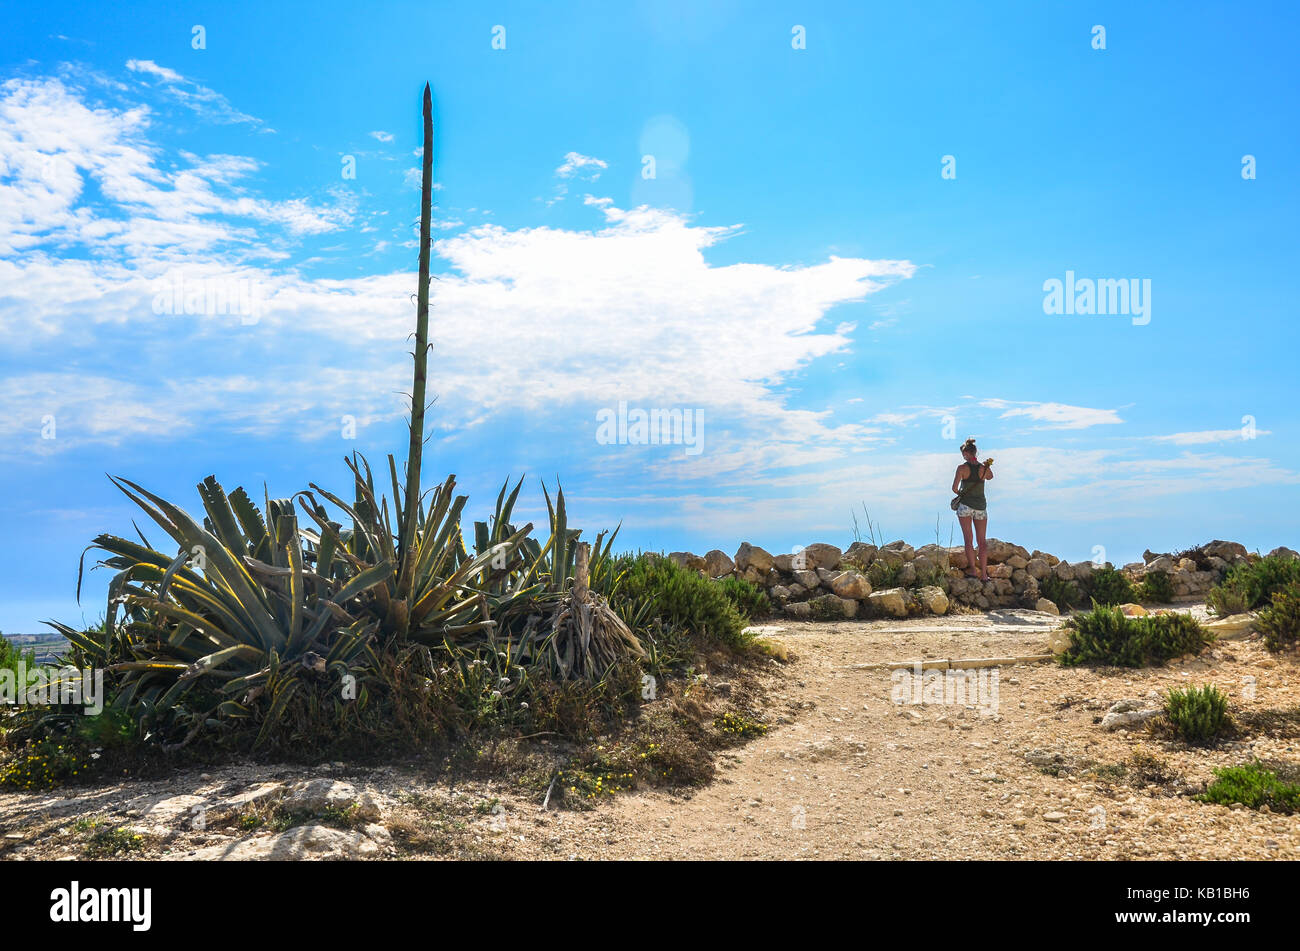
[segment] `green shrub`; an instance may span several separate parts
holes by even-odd
[[[1071,645],[1062,656],[1062,663],[1068,666],[1091,663],[1128,667],[1139,667],[1157,665],[1170,658],[1199,652],[1211,641],[1212,635],[1189,614],[1163,614],[1132,618],[1125,616],[1119,608],[1095,605],[1093,609],[1069,619],[1067,626],[1071,631]]]
[[[1055,575],[1049,575],[1039,583],[1040,595],[1055,603],[1060,611],[1065,612],[1082,603],[1082,595],[1077,585],[1072,581],[1067,581]]]
[[[1206,685],[1199,688],[1171,689],[1166,697],[1165,712],[1170,721],[1188,743],[1204,743],[1216,739],[1227,724],[1227,696],[1214,685]]]
[[[1222,581],[1207,594],[1207,604],[1217,615],[1224,616],[1249,611],[1270,603],[1276,593],[1293,584],[1300,583],[1300,560],[1278,557],[1265,557],[1250,563],[1234,565],[1227,573]]]
[[[6,669],[14,672],[16,676],[19,663],[23,661],[29,670],[36,666],[34,651],[20,649],[0,633],[0,670]]]
[[[751,621],[768,616],[772,613],[771,603],[766,593],[759,587],[743,579],[731,575],[719,582],[723,592],[741,614]]]
[[[1123,573],[1108,564],[1100,568],[1095,569],[1085,583],[1086,592],[1096,604],[1108,606],[1133,602],[1136,596],[1132,584]]]
[[[1135,592],[1139,601],[1147,603],[1156,603],[1167,604],[1172,602],[1174,597],[1174,585],[1166,571],[1158,569],[1146,573],[1141,583],[1135,587]]]
[[[110,858],[131,852],[139,851],[146,845],[144,836],[125,827],[96,829],[85,843],[84,853],[87,858]]]
[[[898,587],[902,571],[903,563],[892,563],[882,560],[877,560],[872,563],[867,571],[867,576],[874,590],[878,590],[887,588]]]
[[[1272,812],[1293,813],[1300,810],[1300,784],[1282,781],[1274,772],[1256,762],[1240,766],[1213,769],[1215,780],[1207,787],[1206,792],[1196,797],[1200,801],[1228,806],[1240,803],[1254,810],[1267,805]]]
[[[705,640],[740,649],[748,643],[748,637],[743,633],[747,622],[722,586],[689,569],[677,565],[663,556],[642,556],[622,560],[623,575],[617,590],[615,605],[625,619],[636,619],[641,625],[657,620],[667,627],[679,629]]]
[[[1293,582],[1284,589],[1274,593],[1271,605],[1259,612],[1255,624],[1257,628],[1264,636],[1264,643],[1269,651],[1278,652],[1295,645],[1300,639],[1300,583]]]
[[[79,743],[60,736],[51,735],[28,743],[14,750],[10,757],[0,765],[0,788],[12,788],[24,791],[50,789],[81,777],[90,767],[90,759]]]

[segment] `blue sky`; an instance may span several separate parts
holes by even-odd
[[[733,550],[744,539],[778,552],[818,539],[846,545],[863,502],[889,538],[947,542],[956,526],[946,503],[958,442],[972,434],[999,465],[989,496],[991,534],[1079,560],[1101,545],[1114,563],[1223,536],[1263,549],[1297,544],[1294,291],[1298,202],[1296,12],[1285,4],[1106,3],[742,4],[657,1],[631,4],[147,4],[8,8],[0,45],[0,496],[0,630],[31,633],[48,616],[76,623],[102,614],[103,571],[73,600],[79,552],[101,531],[130,535],[137,513],[104,474],[124,475],[196,511],[194,485],[207,475],[280,498],[315,482],[347,491],[345,453],[405,451],[401,392],[409,386],[421,87],[433,83],[437,134],[430,479],[454,471],[480,517],[507,476],[530,475],[524,515],[545,519],[538,479],[562,480],[577,522],[594,530],[621,523],[628,548]],[[1076,278],[1150,281],[1150,318],[1044,313],[1045,281]],[[701,446],[601,444],[597,415],[619,405],[703,414]],[[245,294],[238,313],[185,313],[183,291],[197,289]],[[183,305],[167,313],[167,289],[180,286]]]

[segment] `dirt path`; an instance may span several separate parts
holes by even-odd
[[[1115,765],[1140,748],[1158,756],[1192,782],[1210,777],[1210,768],[1258,757],[1300,763],[1300,737],[1267,737],[1202,752],[1169,748],[1143,733],[1105,732],[1094,723],[1113,701],[1189,683],[1216,682],[1244,708],[1295,708],[1300,697],[1297,661],[1272,659],[1258,644],[1226,644],[1189,663],[1107,676],[1042,663],[999,670],[997,715],[982,714],[976,706],[894,704],[890,671],[856,669],[851,665],[907,659],[1031,654],[1043,651],[1053,619],[1025,612],[901,622],[789,623],[775,635],[799,656],[773,697],[791,711],[774,730],[729,755],[716,783],[687,797],[648,792],[622,796],[593,814],[542,817],[531,811],[518,815],[518,838],[507,854],[538,856],[563,850],[578,858],[767,859],[822,858],[1296,858],[1300,841],[1300,816],[1277,816],[1203,805],[1169,794],[1169,786],[1089,772],[1086,764]],[[1241,696],[1250,676],[1255,677],[1253,702]],[[537,850],[537,834],[555,844]]]
[[[505,783],[448,783],[413,769],[347,770],[239,767],[64,794],[0,794],[0,852],[7,858],[55,858],[76,855],[74,821],[92,814],[118,824],[153,817],[155,835],[138,858],[198,856],[200,849],[244,842],[250,833],[229,828],[196,833],[182,825],[191,801],[234,795],[256,783],[336,775],[398,803],[387,821],[395,830],[414,820],[436,830],[428,857],[625,859],[1216,858],[1293,859],[1300,856],[1300,818],[1204,805],[1188,799],[1186,790],[1210,778],[1210,768],[1259,759],[1300,768],[1300,717],[1279,717],[1234,742],[1195,750],[1145,732],[1106,732],[1097,722],[1117,699],[1153,697],[1173,686],[1213,682],[1230,694],[1235,712],[1294,711],[1300,706],[1300,664],[1295,656],[1272,657],[1256,641],[1226,641],[1197,659],[1160,668],[1109,672],[1036,663],[997,669],[996,708],[989,693],[965,703],[895,703],[896,676],[856,665],[916,658],[971,658],[1042,653],[1055,617],[1011,611],[900,622],[789,623],[772,632],[796,657],[767,683],[769,733],[723,754],[714,783],[679,794],[656,790],[618,794],[589,811],[542,809],[538,798]],[[381,828],[369,838],[328,844],[369,858],[397,854]]]

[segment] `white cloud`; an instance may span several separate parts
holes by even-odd
[[[583,155],[574,151],[566,153],[564,162],[555,169],[555,176],[566,179],[576,176],[593,181],[598,178],[601,172],[608,168],[608,163],[598,158]]]
[[[390,143],[395,140],[393,134],[380,130],[376,130],[369,133],[370,136],[382,143]]]
[[[1226,430],[1190,431],[1166,435],[1149,437],[1151,441],[1170,443],[1176,445],[1196,445],[1240,441],[1246,440],[1242,429],[1229,429]],[[1254,430],[1254,436],[1271,435],[1271,431],[1265,430]]]
[[[236,124],[245,123],[261,127],[261,120],[238,110],[222,95],[184,76],[176,71],[158,64],[151,60],[130,59],[126,63],[126,69],[157,79],[168,94],[182,105],[208,121],[224,124]]]
[[[189,254],[226,244],[241,245],[253,253],[266,253],[267,234],[252,224],[281,226],[291,234],[313,234],[335,229],[351,217],[344,204],[319,208],[300,198],[276,201],[248,195],[238,182],[260,166],[255,160],[243,156],[178,154],[180,167],[163,167],[163,150],[150,141],[151,111],[144,105],[110,108],[88,104],[84,93],[58,79],[13,79],[0,84],[0,255],[81,245],[117,259],[156,262],[173,252]]]
[[[1000,417],[1004,419],[1023,417],[1045,424],[1038,429],[1081,429],[1099,425],[1119,424],[1123,422],[1117,410],[1081,407],[1051,402],[1018,402],[999,399],[986,399],[978,403],[981,407],[1004,410]]]
[[[141,72],[155,77],[166,83],[185,83],[184,77],[172,69],[160,66],[151,60],[145,60],[129,59],[126,64],[126,68],[135,72]]]

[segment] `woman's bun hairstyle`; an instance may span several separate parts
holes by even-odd
[[[969,437],[961,447],[961,451],[963,454],[967,452],[974,451],[977,449],[974,437]]]

